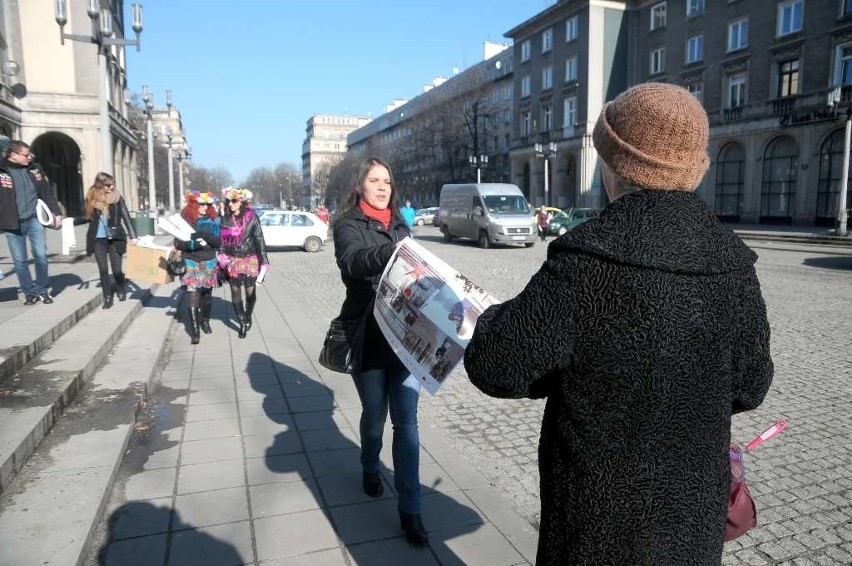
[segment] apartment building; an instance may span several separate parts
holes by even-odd
[[[351,115],[316,114],[311,116],[307,122],[306,135],[302,148],[302,205],[312,207],[323,201],[330,171],[332,167],[346,156],[348,134],[368,123],[370,118]]]
[[[485,42],[483,46],[483,60],[447,78],[438,77],[424,86],[422,93],[408,101],[395,101],[385,113],[348,136],[348,145],[351,156],[358,158],[374,155],[385,159],[393,168],[395,181],[405,199],[409,198],[416,207],[437,206],[441,185],[452,182],[475,181],[478,177],[484,182],[509,182],[511,175],[510,151],[512,142],[513,102],[515,98],[513,49],[509,45]]]
[[[98,47],[94,44],[68,40],[60,43],[60,31],[55,20],[55,2],[48,0],[0,0],[0,134],[27,141],[54,186],[65,215],[82,214],[85,191],[102,168],[110,169],[116,177],[117,185],[132,210],[138,207],[136,152],[137,138],[127,118],[127,79],[125,47],[113,46],[107,49],[106,95],[109,113],[112,162],[103,168],[101,162],[100,92],[98,70]],[[92,32],[92,19],[87,15],[87,0],[68,0],[65,33],[89,36]],[[111,29],[112,37],[123,38],[125,29],[123,0],[101,0],[99,7],[109,9]]]
[[[834,225],[838,199],[844,148],[844,124],[852,102],[852,0],[655,0],[620,2],[609,0],[563,0],[506,33],[516,43],[517,133],[512,151],[514,181],[528,188],[533,203],[543,202],[542,151],[537,158],[534,143],[540,143],[551,156],[549,205],[602,205],[605,200],[598,181],[597,159],[589,137],[602,105],[630,85],[652,80],[683,85],[702,101],[709,115],[711,128],[711,167],[698,192],[722,219],[744,223]]]

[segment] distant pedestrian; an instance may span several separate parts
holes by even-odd
[[[537,216],[537,223],[538,231],[540,238],[543,243],[546,239],[550,223],[549,214],[545,205],[542,205]]]
[[[263,280],[269,267],[266,245],[259,220],[249,203],[253,195],[250,190],[242,189],[226,188],[223,193],[226,211],[222,220],[220,257],[228,276],[233,304],[239,326],[238,337],[243,339],[252,326],[252,316],[256,301],[256,285]],[[243,302],[243,290],[246,295]]]
[[[54,216],[54,228],[60,228],[62,219],[54,190],[45,174],[37,164],[33,163],[34,156],[30,150],[29,145],[19,140],[11,140],[8,145],[5,158],[0,165],[0,230],[5,231],[8,244],[21,291],[25,296],[24,305],[32,305],[39,301],[49,305],[53,300],[49,292],[49,276],[45,227],[38,221],[36,209],[38,199],[42,200]],[[27,240],[30,244],[35,265],[35,282],[28,268]]]
[[[731,477],[729,455],[731,414],[753,409],[761,404],[773,377],[766,309],[754,267],[756,256],[731,230],[721,224],[695,191],[708,167],[709,120],[701,104],[685,88],[649,82],[632,88],[604,106],[593,132],[593,142],[601,159],[604,187],[611,201],[595,221],[582,224],[549,245],[547,260],[517,297],[489,308],[480,316],[464,357],[470,381],[488,395],[503,398],[546,398],[539,450],[541,521],[537,559],[539,565],[570,564],[651,566],[656,565],[719,565],[721,560]]]
[[[372,308],[378,282],[398,243],[410,234],[410,229],[398,213],[397,194],[389,166],[378,158],[363,160],[334,222],[333,231],[336,258],[346,290],[346,296],[339,315],[344,320],[363,319],[365,331],[360,353],[360,366],[352,375],[362,406],[360,422],[362,488],[370,497],[381,497],[384,490],[380,470],[380,457],[386,420],[389,412],[393,426],[393,444],[394,480],[398,498],[398,509],[401,527],[410,543],[421,546],[428,542],[428,535],[422,521],[419,470],[419,430],[416,417],[421,384],[406,368],[391,348],[377,324]]]
[[[186,272],[181,278],[182,284],[186,286],[189,304],[187,308],[191,329],[191,344],[199,344],[201,331],[207,334],[213,333],[210,324],[212,305],[212,289],[217,286],[217,264],[216,251],[221,245],[220,231],[221,225],[216,208],[214,194],[210,192],[194,192],[186,195],[186,203],[181,212],[181,217],[195,229],[189,242],[175,238],[174,247],[182,252],[182,257],[186,265]]]
[[[120,302],[126,300],[126,280],[122,265],[122,256],[126,253],[128,236],[132,243],[136,243],[136,233],[124,200],[116,189],[113,175],[100,171],[96,176],[93,184],[86,193],[85,216],[75,218],[75,224],[89,223],[86,238],[86,251],[89,256],[94,255],[98,268],[103,298],[102,309],[110,309],[113,305],[113,295],[117,296]],[[113,277],[108,273],[111,265]]]
[[[414,227],[416,211],[411,205],[411,201],[406,198],[404,206],[400,208],[400,213],[403,219],[407,225],[410,229]]]
[[[329,222],[329,211],[323,204],[316,208],[315,215],[325,223],[328,224]]]

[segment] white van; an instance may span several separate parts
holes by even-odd
[[[439,203],[438,224],[447,243],[456,237],[475,239],[481,248],[487,248],[493,244],[523,244],[527,247],[531,247],[535,244],[537,236],[530,207],[523,193],[516,185],[503,183],[468,183],[442,185]]]

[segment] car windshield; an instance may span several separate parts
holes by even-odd
[[[483,201],[489,213],[517,213],[530,214],[530,210],[526,200],[523,196],[500,195],[502,196],[484,196]]]
[[[555,216],[553,220],[565,221],[568,219],[568,215],[564,212],[560,212],[555,215]]]

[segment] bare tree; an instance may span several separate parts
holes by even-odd
[[[234,185],[233,177],[227,168],[220,166],[210,169],[204,167],[200,165],[190,164],[188,170],[188,177],[189,185],[194,191],[211,192],[219,194],[223,188]]]
[[[277,191],[277,202],[282,206],[289,208],[295,207],[300,200],[301,182],[301,175],[294,165],[286,163],[280,163],[274,167],[273,173],[274,183]]]

